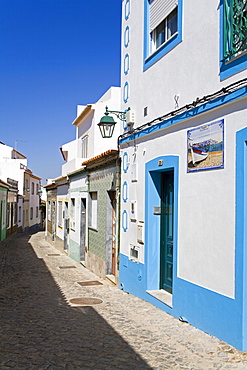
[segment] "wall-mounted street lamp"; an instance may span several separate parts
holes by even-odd
[[[101,118],[99,123],[98,124],[103,139],[104,138],[111,138],[113,134],[114,128],[116,123],[111,115],[110,117],[109,114],[109,113],[114,114],[122,121],[126,121],[126,112],[116,111],[112,111],[108,110],[108,108],[106,105],[106,110],[103,117]]]

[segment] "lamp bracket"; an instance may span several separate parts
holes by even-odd
[[[106,110],[104,114],[107,115],[109,115],[109,113],[114,114],[118,117],[117,118],[121,120],[122,121],[126,121],[126,112],[120,111],[113,111],[109,110],[107,106],[106,105]]]

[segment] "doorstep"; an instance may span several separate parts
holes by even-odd
[[[162,289],[158,290],[147,290],[146,292],[155,298],[164,303],[168,306],[172,308],[172,294]]]

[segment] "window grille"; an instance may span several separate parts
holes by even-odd
[[[88,156],[88,135],[84,135],[86,136],[82,137],[81,142],[82,154],[82,158],[87,158]]]
[[[74,230],[75,230],[75,198],[71,198],[71,202],[70,215],[70,228]]]
[[[234,56],[238,55],[247,49],[247,0],[224,0],[224,55],[223,60],[227,60]]]
[[[58,226],[61,227],[62,227],[63,223],[62,214],[62,201],[58,201]]]
[[[98,207],[97,192],[90,192],[90,211],[89,218],[90,226],[95,229],[97,229],[98,223]]]

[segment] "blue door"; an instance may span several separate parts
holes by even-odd
[[[165,172],[161,174],[161,234],[160,241],[161,239],[160,278],[160,288],[172,293],[173,264],[173,240],[174,218],[174,172]]]

